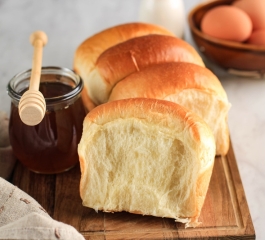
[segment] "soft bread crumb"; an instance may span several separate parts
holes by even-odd
[[[80,158],[82,175],[80,188],[83,205],[92,208],[109,212],[125,211],[163,217],[169,217],[186,223],[191,222],[198,217],[207,191],[210,174],[204,176],[203,181],[199,180],[206,171],[211,173],[215,152],[215,148],[213,136],[205,123],[190,113],[181,115],[185,110],[176,104],[160,100],[133,99],[113,102],[96,108],[100,118],[112,119],[103,123],[95,118],[95,113],[91,111],[84,122],[84,129],[82,138],[78,148]],[[135,108],[130,117],[121,118],[118,112],[122,115],[131,115],[125,111],[132,111],[125,107],[126,103],[133,103],[132,108]],[[149,115],[149,119],[139,118],[139,113],[146,107],[150,110],[144,114]],[[165,116],[160,114],[161,108],[169,105],[167,112],[163,109]],[[121,107],[125,101],[124,107],[117,111],[116,103]],[[175,114],[179,114],[180,118],[169,119]],[[108,111],[107,107],[114,107],[114,112]],[[178,128],[173,127],[174,123],[167,124],[173,120]],[[156,116],[156,120],[151,121],[152,116]],[[110,115],[116,113],[116,117]],[[199,187],[202,182],[203,187]]]

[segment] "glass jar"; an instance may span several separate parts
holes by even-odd
[[[40,86],[39,90],[44,96],[46,103],[46,112],[42,121],[37,126],[30,126],[26,125],[21,121],[18,110],[19,101],[23,93],[28,90],[31,70],[24,71],[14,76],[9,82],[7,87],[8,93],[11,98],[11,105],[9,129],[10,142],[13,149],[14,154],[21,163],[29,169],[37,173],[51,174],[58,173],[69,170],[78,163],[78,159],[77,146],[81,138],[83,122],[85,115],[85,109],[81,97],[81,91],[83,87],[83,82],[81,78],[72,71],[66,68],[52,67],[43,67],[41,73]]]

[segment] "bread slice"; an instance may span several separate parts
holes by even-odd
[[[73,67],[75,71],[79,74],[84,81],[84,89],[82,94],[82,98],[84,101],[86,106],[89,110],[95,107],[95,105],[87,93],[89,88],[88,80],[87,79],[87,75],[95,68],[95,64],[100,54],[109,48],[115,45],[128,40],[132,38],[152,34],[158,34],[174,36],[174,34],[162,27],[155,25],[147,23],[141,23],[136,22],[132,23],[121,24],[111,27],[99,32],[88,38],[81,43],[76,50],[74,58]]]
[[[186,227],[196,226],[204,201],[210,180],[215,154],[215,144],[212,132],[203,120],[179,105],[168,101],[161,100],[136,98],[115,101],[101,105],[93,109],[85,118],[83,128],[83,134],[78,149],[81,169],[80,193],[84,206],[108,212],[126,211],[139,214],[173,218],[181,222],[186,223]]]
[[[167,100],[180,104],[198,115],[205,120],[212,130],[216,141],[216,155],[223,155],[227,154],[229,147],[229,133],[227,119],[229,110],[231,105],[228,101],[226,93],[217,77],[208,69],[194,64],[181,62],[182,63],[166,63],[148,67],[138,72],[133,73],[121,81],[114,87],[110,96],[109,101],[130,98],[151,98]]]

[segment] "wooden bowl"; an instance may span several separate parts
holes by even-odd
[[[203,17],[206,12],[214,7],[221,5],[230,5],[234,0],[218,0],[199,5],[189,12],[188,20],[192,36],[200,52],[209,60],[213,62],[232,73],[239,73],[239,75],[258,75],[263,77],[265,72],[265,46],[260,46],[256,45],[223,40],[212,37],[203,33],[200,28],[200,24]]]

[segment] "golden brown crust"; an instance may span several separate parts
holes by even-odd
[[[140,72],[136,72],[123,79],[114,87],[110,96],[109,101],[120,99],[137,97],[141,97],[162,99],[166,96],[177,93],[185,89],[196,89],[208,92],[214,94],[223,100],[227,101],[226,93],[217,77],[208,69],[192,63],[180,62],[173,62],[169,63],[164,63],[147,67]]]
[[[211,175],[212,177],[212,172],[214,164],[211,164],[204,172],[200,173],[200,174],[197,181],[196,196],[197,194],[196,212],[196,216],[197,220],[201,212],[204,202],[206,196],[205,192],[207,192],[209,186]]]
[[[85,85],[81,93],[81,96],[82,100],[87,112],[88,112],[94,108],[96,107],[95,103],[93,102],[87,93],[87,90]]]
[[[90,67],[93,67],[98,58],[100,54],[110,47],[127,40],[135,37],[151,34],[155,34],[172,35],[173,37],[173,33],[161,27],[152,24],[140,23],[128,23],[124,24],[118,25],[104,30],[88,38],[80,44],[75,53],[74,62],[74,69],[78,72],[80,72],[80,68],[82,65],[90,71]]]
[[[84,198],[83,192],[84,194],[85,190],[83,187],[86,185],[82,182],[85,181],[85,177],[83,176],[87,171],[86,161],[84,159],[80,154],[79,156],[80,167],[81,175],[81,179],[79,189],[80,193],[80,197],[83,198]]]
[[[95,107],[95,103],[91,99],[89,96],[88,91],[89,86],[87,77],[90,72],[95,68],[95,64],[98,58],[102,52],[111,47],[127,40],[135,37],[142,36],[150,34],[160,34],[174,36],[174,34],[167,30],[159,26],[151,24],[143,23],[126,23],[109,28],[102,31],[88,38],[80,44],[75,53],[73,65],[73,68],[83,79],[86,91],[83,91],[82,96],[85,105],[87,109],[91,109]]]
[[[104,82],[113,86],[119,81],[131,74],[131,73],[142,70],[148,66],[166,62],[190,62],[202,66],[204,66],[202,59],[192,46],[180,39],[172,36],[156,35],[148,35],[146,36],[136,37],[116,45],[108,49],[99,56],[96,63],[96,67]]]

